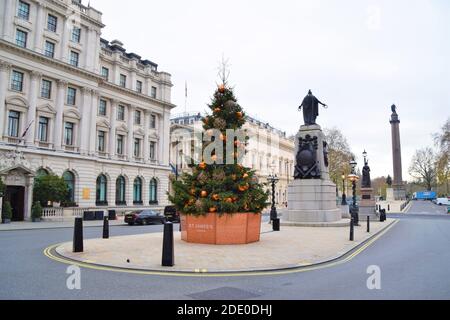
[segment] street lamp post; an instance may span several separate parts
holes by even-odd
[[[342,197],[342,201],[341,205],[346,206],[347,204],[346,196],[345,183],[346,177],[345,173],[343,173],[342,178],[342,185],[343,189],[341,190],[343,190]]]
[[[352,183],[353,201],[351,209],[351,214],[353,219],[356,226],[359,226],[359,209],[357,205],[356,190],[356,184],[359,179],[360,178],[356,175],[355,170],[357,164],[355,160],[353,158],[350,163],[351,169],[351,173],[348,177],[349,179]]]
[[[279,231],[279,220],[277,216],[276,204],[275,197],[275,189],[277,182],[278,184],[279,179],[276,174],[272,174],[267,177],[268,181],[271,185],[272,191],[272,205],[270,214],[270,218],[272,222],[274,232],[275,231]]]

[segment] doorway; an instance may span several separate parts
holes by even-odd
[[[7,186],[5,198],[4,200],[9,201],[11,205],[12,209],[12,221],[24,221],[24,211],[25,191],[25,187],[17,186]]]

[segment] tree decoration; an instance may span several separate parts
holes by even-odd
[[[218,160],[218,153],[204,153],[205,158],[210,154],[213,161],[211,164],[204,161],[198,164],[191,164],[192,173],[186,173],[178,180],[172,178],[173,194],[169,194],[169,199],[182,214],[196,215],[246,213],[261,213],[263,209],[267,207],[269,194],[264,184],[258,183],[255,171],[245,167],[238,163],[239,157],[247,145],[248,137],[242,140],[235,138],[231,143],[231,151],[227,139],[228,130],[241,130],[246,121],[245,113],[237,102],[232,89],[227,83],[227,73],[224,69],[221,76],[222,82],[214,93],[209,108],[212,113],[203,118],[203,128],[212,141],[203,143],[202,151],[212,143],[220,145],[224,148]],[[216,133],[212,134],[213,130],[220,131],[220,136]],[[224,163],[215,160],[231,161],[231,163]],[[236,134],[237,138],[244,135]],[[227,157],[227,153],[233,157]]]

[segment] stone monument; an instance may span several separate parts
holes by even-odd
[[[364,150],[364,164],[362,176],[361,187],[361,200],[359,204],[359,214],[360,220],[365,220],[366,217],[369,216],[372,218],[376,217],[376,201],[374,195],[374,191],[371,185],[370,168],[368,164],[367,154]]]
[[[403,183],[402,174],[402,164],[401,149],[400,132],[399,128],[400,122],[395,105],[391,106],[392,113],[390,121],[391,125],[392,144],[393,160],[393,171],[394,175],[392,185],[392,191],[390,190],[387,191],[388,201],[393,201],[391,200],[400,201],[406,199],[406,189]]]
[[[319,104],[325,107],[328,106],[320,102],[310,91],[304,99],[302,104],[299,109],[303,108],[303,115],[305,124],[301,128],[296,136],[295,145],[295,167],[294,180],[288,187],[288,214],[284,218],[283,223],[289,225],[289,223],[329,223],[340,221],[342,217],[341,210],[337,208],[336,199],[336,185],[329,179],[328,160],[328,146],[321,128],[316,122],[319,112]]]

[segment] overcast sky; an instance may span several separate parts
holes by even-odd
[[[125,1],[91,0],[91,5],[102,12],[105,25],[102,36],[108,40],[120,39],[129,53],[134,52],[159,64],[159,69],[171,73],[174,85],[172,98],[177,107],[172,113],[184,112],[185,80],[188,84],[188,111],[204,111],[216,86],[218,65],[223,54],[229,59],[231,66],[230,83],[234,85],[239,104],[250,114],[255,115],[290,134],[296,133],[303,122],[302,115],[296,110],[309,89],[322,101],[330,105],[328,110],[322,109],[317,122],[324,128],[337,127],[345,134],[361,165],[361,154],[365,148],[369,154],[373,177],[392,174],[392,161],[389,118],[391,104],[396,103],[400,115],[404,179],[409,179],[407,172],[414,150],[433,144],[432,133],[437,132],[450,114],[450,0],[369,0],[299,0],[257,1],[171,0],[157,1],[129,0]]]

